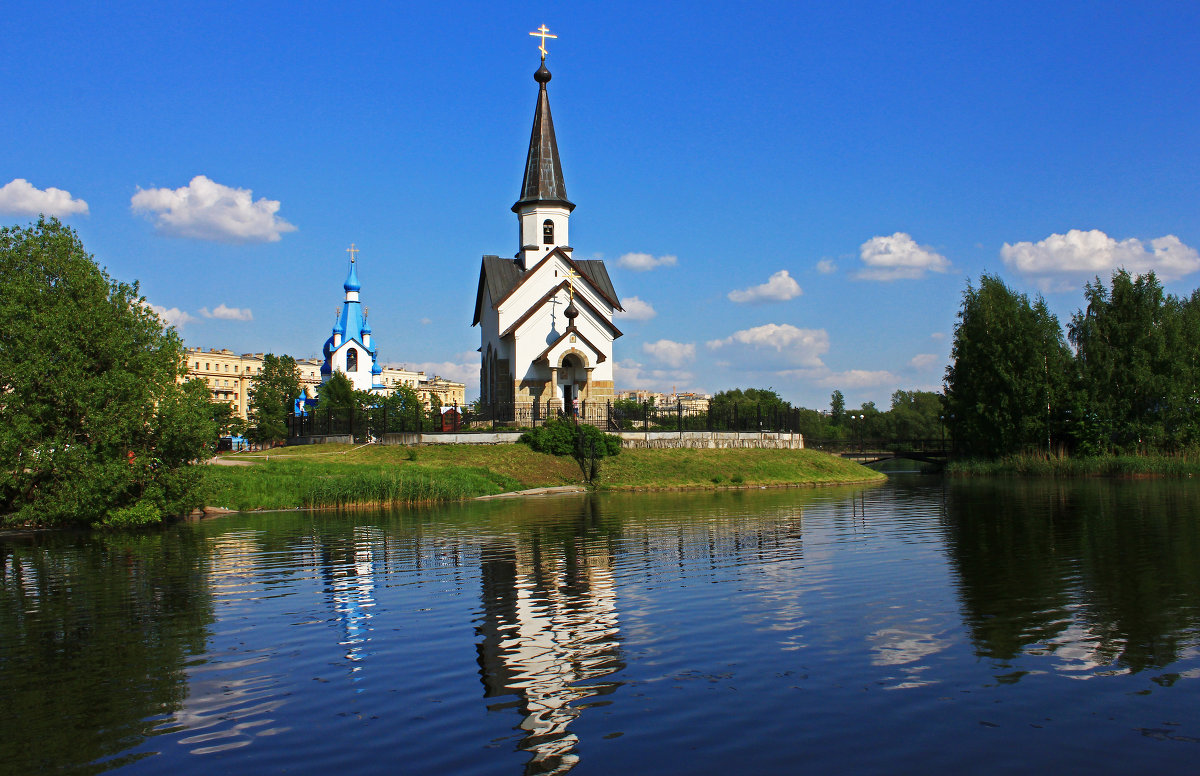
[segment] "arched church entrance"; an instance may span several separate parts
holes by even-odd
[[[586,392],[588,376],[586,366],[582,357],[577,353],[569,353],[564,355],[557,370],[557,397],[563,401],[563,411],[570,415],[575,415],[580,400],[586,397]]]

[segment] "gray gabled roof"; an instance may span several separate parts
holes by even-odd
[[[572,260],[588,278],[594,287],[611,301],[617,310],[623,310],[617,294],[609,276],[603,260]]]
[[[507,259],[492,255],[484,255],[482,259],[474,316],[472,326],[480,324],[485,287],[489,294],[492,305],[496,306],[516,288],[520,285],[533,270],[524,270],[516,259]],[[550,253],[558,253],[563,256],[581,272],[592,286],[618,310],[623,310],[606,268],[602,260],[583,260],[575,261],[559,248]],[[542,263],[550,258],[550,254],[542,258]]]
[[[472,326],[477,325],[481,319],[485,283],[494,306],[514,288],[519,285],[525,274],[516,259],[504,259],[494,255],[483,255],[475,309]]]

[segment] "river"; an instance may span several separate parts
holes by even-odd
[[[1192,771],[1200,745],[1200,482],[957,481],[900,475],[874,487],[587,495],[481,502],[388,512],[243,514],[178,525],[146,534],[41,534],[0,536],[0,773],[121,773],[460,774],[1070,772]]]

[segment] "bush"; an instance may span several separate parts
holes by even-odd
[[[598,457],[615,456],[621,451],[621,441],[619,437],[604,433],[594,426],[559,420],[550,420],[542,426],[523,433],[519,441],[528,445],[535,451],[560,456],[574,456],[580,446],[586,451],[595,450]]]
[[[618,455],[622,447],[620,437],[603,433],[594,426],[553,419],[539,428],[523,433],[519,441],[529,445],[534,451],[560,456],[570,456],[575,459],[586,482],[593,483],[598,476],[602,457]]]

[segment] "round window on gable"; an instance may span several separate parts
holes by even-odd
[[[550,219],[546,219],[543,223],[543,243],[546,245],[554,245],[554,222]]]

